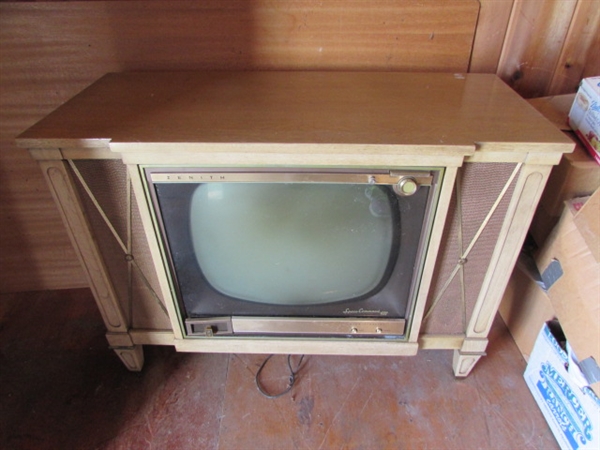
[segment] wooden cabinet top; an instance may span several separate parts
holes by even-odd
[[[461,146],[478,151],[562,153],[572,151],[573,143],[499,79],[495,75],[373,72],[131,72],[107,74],[18,137],[18,145],[29,148],[104,147],[114,144],[160,143],[165,144],[191,143],[228,144],[302,144],[373,145],[444,147]]]

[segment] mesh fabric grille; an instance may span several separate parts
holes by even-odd
[[[455,189],[451,202],[441,247],[426,308],[428,310],[442,289],[462,255],[476,234],[515,169],[515,164],[503,163],[469,163],[462,167],[459,173],[461,188],[458,194]],[[467,319],[471,316],[494,250],[514,188],[514,180],[466,259],[464,266],[465,306],[462,299],[460,273],[456,275],[427,319],[423,322],[421,333],[442,334],[459,334],[465,331],[465,307]],[[460,243],[460,220],[462,220],[462,249]],[[456,195],[460,195],[461,211],[457,207],[459,202]]]
[[[157,297],[164,303],[161,297],[158,281],[145,235],[138,208],[133,194],[131,200],[131,254],[140,270],[133,265],[129,269],[126,254],[109,228],[81,183],[76,182],[86,213],[123,311],[129,317],[130,325],[135,328],[168,329],[172,328],[169,319],[158,303]],[[119,160],[77,160],[75,165],[95,199],[123,243],[127,246],[128,237],[127,222],[129,203],[128,199],[126,166]],[[131,272],[131,284],[129,279]]]

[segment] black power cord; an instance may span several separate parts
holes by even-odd
[[[305,355],[301,355],[300,359],[295,369],[292,368],[291,359],[292,355],[288,355],[287,362],[290,373],[288,381],[288,385],[286,389],[279,393],[275,394],[271,394],[266,391],[262,385],[260,381],[260,375],[263,369],[266,365],[273,355],[269,355],[263,362],[259,368],[255,376],[255,382],[258,389],[261,394],[268,398],[273,399],[280,397],[284,395],[289,392],[295,383],[297,374],[298,374],[301,365]]]

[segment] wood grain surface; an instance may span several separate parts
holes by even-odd
[[[0,292],[83,286],[85,281],[40,171],[30,157],[13,145],[14,137],[106,73],[139,70],[237,69],[399,71],[496,72],[519,93],[547,95],[547,89],[571,89],[578,75],[598,75],[600,70],[599,42],[597,13],[589,15],[599,0],[578,0],[543,2],[501,1],[417,1],[407,0],[318,2],[309,0],[283,1],[123,1],[80,1],[0,2],[0,176]]]
[[[28,148],[93,147],[111,145],[115,151],[141,145],[151,154],[153,144],[172,144],[171,152],[180,152],[181,143],[202,146],[202,153],[229,151],[231,144],[318,144],[322,154],[337,153],[339,146],[361,146],[354,151],[361,152],[367,145],[438,147],[437,154],[465,152],[456,146],[475,147],[484,152],[489,146],[499,151],[522,152],[517,145],[527,145],[527,151],[548,153],[570,151],[571,143],[560,131],[549,125],[545,118],[493,74],[463,74],[356,72],[219,71],[185,72],[134,72],[123,74],[109,74],[18,137],[19,146]],[[249,146],[239,151],[248,154],[261,150]]]
[[[499,62],[498,73],[508,84],[526,98],[531,98],[575,92],[582,76],[600,75],[598,39],[598,33],[600,21],[600,0],[563,0],[539,1],[515,0],[501,58]]]
[[[467,71],[479,6],[477,1],[429,2],[392,0],[371,2],[365,1],[328,2],[302,1],[176,1],[0,2],[0,54],[2,77],[0,95],[0,172],[3,181],[0,186],[0,292],[82,286],[86,283],[40,171],[26,152],[13,146],[14,137],[106,73],[135,70],[250,69],[442,71]]]

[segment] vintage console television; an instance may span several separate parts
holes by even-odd
[[[108,342],[131,371],[143,368],[142,345],[173,345],[178,351],[319,354],[413,355],[420,349],[453,349],[455,375],[466,376],[486,350],[490,327],[551,168],[574,145],[494,75],[315,72],[150,72],[108,74],[18,137],[18,142],[37,160],[49,184],[106,325]]]

